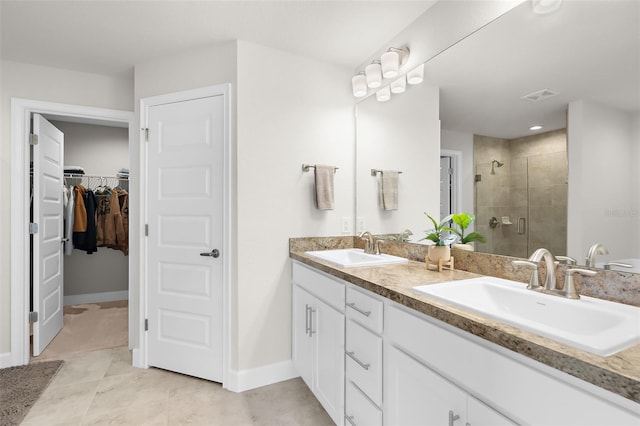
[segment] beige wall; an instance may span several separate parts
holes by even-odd
[[[288,238],[293,236],[326,235],[340,235],[342,217],[354,215],[354,131],[353,98],[350,91],[351,70],[245,42],[238,42],[238,159],[237,264],[238,318],[238,358],[234,367],[243,370],[291,359],[291,301],[290,262],[288,258]],[[340,168],[335,175],[335,210],[317,211],[313,201],[313,173],[301,172],[302,163],[335,165]]]
[[[638,225],[639,215],[633,211],[638,202],[638,164],[632,153],[638,150],[637,115],[611,108],[605,105],[579,99],[569,104],[568,121],[569,153],[570,164],[569,173],[569,194],[568,213],[569,255],[583,261],[591,245],[598,242],[608,248],[609,255],[598,256],[597,262],[633,257],[638,233],[631,233]]]
[[[11,188],[10,184],[11,168],[11,97],[44,101],[125,110],[133,110],[133,78],[118,78],[6,61],[2,61],[0,73],[0,118],[1,122],[0,145],[0,354],[10,352],[10,223],[11,225],[10,210]]]

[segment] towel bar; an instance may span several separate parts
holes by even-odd
[[[302,170],[305,172],[308,172],[311,168],[315,168],[315,165],[304,164],[303,162],[302,166]],[[339,169],[338,167],[334,167],[334,173]]]
[[[383,170],[375,169],[371,169],[371,176],[375,176],[374,177],[379,173],[383,174]],[[398,174],[402,174],[403,173],[402,171],[398,171]]]

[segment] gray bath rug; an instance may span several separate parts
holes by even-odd
[[[64,362],[60,360],[55,361],[35,362],[27,365],[0,369],[0,426],[8,426],[19,425],[20,423],[59,370]]]

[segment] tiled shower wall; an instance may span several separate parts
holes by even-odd
[[[476,230],[487,237],[487,244],[475,244],[478,251],[522,257],[528,257],[536,248],[545,247],[558,256],[566,254],[567,190],[567,168],[566,129],[553,131],[510,140],[483,136],[474,136],[474,162],[476,173],[481,179],[475,183]],[[504,163],[502,167],[494,166],[495,174],[491,175],[491,163],[494,159]],[[500,223],[494,228],[489,227],[490,217],[496,217]]]

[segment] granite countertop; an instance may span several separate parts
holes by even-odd
[[[598,356],[489,318],[445,303],[412,290],[415,286],[477,277],[481,275],[459,270],[438,272],[434,270],[427,270],[424,263],[411,260],[407,263],[368,267],[342,268],[316,258],[305,255],[304,251],[290,250],[291,258],[432,317],[508,349],[617,394],[640,404],[640,343],[609,357]]]

